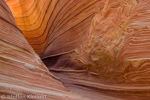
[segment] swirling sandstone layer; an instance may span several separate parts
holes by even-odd
[[[28,41],[29,43],[39,55],[40,54],[44,51],[44,56],[48,55],[49,56],[53,56],[63,54],[71,51],[79,45],[86,34],[88,29],[89,23],[94,13],[95,12],[100,9],[103,5],[102,1],[100,0],[7,0],[7,4],[8,4],[14,16],[16,22],[18,26],[22,31],[23,32],[25,37]]]
[[[83,90],[91,91],[95,93],[95,97],[89,97],[93,99],[99,100],[99,98],[108,99],[112,100],[113,99],[117,100],[117,98],[121,99],[136,100],[148,100],[150,97],[150,76],[149,78],[150,70],[150,40],[149,42],[150,34],[150,17],[149,19],[150,11],[150,1],[146,0],[38,0],[30,0],[30,4],[27,0],[8,0],[7,3],[12,11],[16,22],[19,28],[23,31],[24,35],[34,49],[41,57],[45,63],[54,74],[58,75],[66,85],[68,88],[77,93],[82,90],[77,91],[75,87],[79,88],[83,87]],[[86,96],[89,94],[89,91]]]
[[[0,0],[0,100],[7,99],[17,100],[30,99],[37,99],[44,100],[42,99],[55,100],[80,100],[85,99],[80,97],[69,92],[56,77],[49,72],[49,71],[40,59],[39,57],[34,51],[28,43],[24,37],[22,33],[15,23],[13,16],[6,3],[2,0]],[[15,97],[17,96],[15,95],[21,95],[19,96]],[[32,95],[30,96],[27,95]]]

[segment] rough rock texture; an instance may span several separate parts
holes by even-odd
[[[87,96],[92,99],[98,100],[102,97],[102,100],[108,99],[111,100],[123,99],[134,100],[148,100],[150,97],[150,76],[150,42],[149,40],[150,36],[149,32],[150,32],[150,0],[7,0],[7,3],[12,11],[16,22],[18,26],[23,32],[24,35],[36,52],[40,55],[44,62],[54,74],[60,77],[64,83],[70,90],[80,95]],[[29,1],[31,2],[29,5]],[[91,91],[93,92],[86,92]]]
[[[25,96],[26,99],[31,99],[29,100],[33,99],[26,96],[29,95],[34,95],[43,97],[45,99],[52,100],[80,100],[85,99],[73,94],[69,92],[57,78],[52,74],[51,74],[47,68],[40,59],[39,57],[34,51],[28,43],[24,37],[22,33],[15,23],[13,16],[6,3],[2,0],[0,0],[0,100],[2,100],[1,95],[5,95],[6,99],[8,100],[10,95],[14,95],[12,96],[18,95]],[[16,98],[18,99],[12,98],[12,100],[23,100],[23,99]],[[47,95],[46,96],[46,97],[43,96]],[[42,100],[44,100],[43,99],[39,99]],[[8,99],[7,97],[8,94]]]

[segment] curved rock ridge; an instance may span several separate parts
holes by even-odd
[[[17,100],[23,100],[23,96],[26,100],[29,99],[36,99],[44,100],[42,99],[55,100],[81,100],[86,99],[71,93],[67,90],[59,80],[59,79],[52,74],[51,74],[47,68],[43,63],[38,55],[37,55],[29,44],[24,37],[22,32],[20,30],[15,23],[13,16],[7,5],[4,0],[0,0],[0,100],[8,99]],[[13,96],[17,96],[15,95],[20,95],[20,96],[12,98],[10,97]],[[27,98],[28,95],[33,95],[28,97]],[[31,98],[33,97],[31,96],[37,96],[35,97]]]
[[[103,4],[101,0],[7,0],[7,3],[13,14],[16,22],[18,26],[22,31],[23,32],[25,37],[28,41],[29,43],[39,55],[40,54],[44,52],[44,58],[46,55],[50,56],[54,56],[66,53],[71,51],[75,48],[79,46],[79,45],[82,41],[83,38],[85,38],[88,28],[90,24],[90,21],[94,13],[98,10],[103,6]],[[65,40],[63,39],[66,38]]]
[[[101,98],[104,100],[115,100],[119,99],[136,100],[148,100],[150,97],[150,76],[150,40],[149,42],[150,34],[150,17],[149,19],[150,11],[150,1],[146,0],[40,0],[38,3],[38,0],[30,0],[31,3],[29,4],[28,0],[7,0],[7,3],[11,10],[13,14],[18,27],[22,30],[24,35],[30,44],[34,49],[40,56],[49,69],[56,75],[61,78],[66,87],[67,87],[72,91],[76,93],[85,96],[93,95],[90,98],[97,100]],[[86,91],[87,95],[81,93]],[[94,92],[92,93],[87,92],[88,90]]]

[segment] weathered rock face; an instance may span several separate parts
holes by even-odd
[[[90,36],[91,41],[89,42],[90,48],[93,47],[90,50],[91,55],[90,55],[93,65],[97,67],[101,67],[102,68],[98,68],[98,72],[103,73],[102,72],[106,74],[103,77],[111,82],[117,83],[115,82],[126,84],[138,84],[144,86],[149,84],[149,73],[150,49],[149,51],[150,42],[148,38],[150,37],[149,30],[150,32],[149,24],[150,26],[149,11],[149,1],[131,0],[121,1],[115,0],[111,1],[107,0],[103,9],[96,15],[94,17],[92,21]]]
[[[3,99],[22,100],[24,98],[32,100],[33,98],[38,99],[40,96],[42,100],[44,99],[53,100],[69,100],[71,99],[76,100],[80,100],[85,99],[80,97],[69,92],[55,76],[49,72],[49,71],[40,59],[39,57],[34,51],[28,43],[19,29],[15,23],[13,16],[6,3],[2,0],[0,0],[0,96],[1,100],[5,97],[7,97]],[[16,99],[10,96],[14,96],[16,95],[20,95],[20,97],[16,97]],[[37,96],[32,98],[32,96],[36,96],[35,95]],[[28,95],[33,95],[31,96],[26,96]],[[22,99],[18,99],[22,97]]]
[[[95,66],[97,70],[96,73],[105,73],[103,77],[109,81],[115,83],[117,82],[125,84],[129,83],[131,85],[132,83],[138,85],[136,84],[142,85],[149,84],[149,77],[147,77],[149,72],[149,61],[150,53],[149,49],[150,43],[148,38],[150,37],[149,32],[150,31],[149,26],[150,19],[148,17],[150,13],[149,10],[149,1],[128,0],[124,1],[116,0],[106,0],[103,8],[99,13],[94,16],[91,22],[91,25],[89,33],[89,40],[88,45],[86,50],[88,50],[88,54],[92,63],[92,67],[94,67]]]
[[[7,3],[12,11],[16,22],[18,26],[23,32],[24,35],[30,44],[34,49],[41,57],[50,70],[57,72],[63,72],[62,76],[56,73],[54,73],[62,78],[64,83],[69,82],[67,85],[69,88],[68,84],[75,84],[93,88],[98,90],[106,96],[102,99],[113,99],[108,97],[113,97],[117,100],[116,98],[127,99],[145,100],[149,98],[150,90],[149,86],[150,80],[149,76],[150,72],[150,40],[149,42],[150,34],[150,17],[149,19],[150,11],[150,1],[146,0],[40,0],[39,2],[36,0],[30,0],[31,3],[29,5],[29,0],[7,0]],[[74,77],[71,79],[66,76],[70,76]],[[72,81],[73,78],[77,80]],[[71,83],[67,80],[71,80]],[[62,77],[63,75],[67,78]]]

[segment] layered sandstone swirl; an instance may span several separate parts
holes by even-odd
[[[0,75],[0,94],[34,94],[47,95],[48,100],[83,100],[85,99],[90,100],[150,100],[150,0],[0,0]]]

